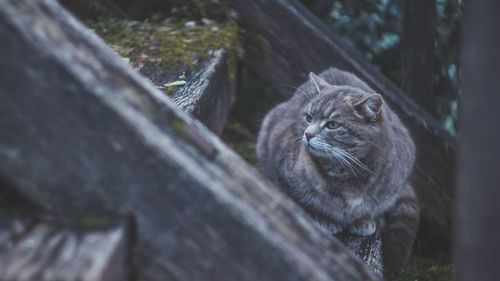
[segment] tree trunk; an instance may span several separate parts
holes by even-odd
[[[401,81],[402,89],[430,114],[436,115],[436,104],[432,91],[434,68],[434,43],[436,8],[436,4],[435,0],[406,0],[404,6],[401,48],[402,46],[401,60],[402,64],[401,71]]]
[[[314,226],[311,218],[223,144],[215,135],[174,105],[170,100],[129,67],[100,40],[54,1],[0,0],[0,86],[0,152],[0,174],[25,197],[41,206],[44,211],[77,220],[90,216],[134,216],[137,223],[137,242],[133,252],[133,260],[138,280],[378,280],[376,276],[338,240],[329,238]]]
[[[455,280],[498,280],[500,273],[500,268],[498,264],[498,255],[500,247],[497,241],[500,236],[500,206],[498,202],[500,195],[500,174],[497,170],[500,166],[500,129],[498,125],[500,118],[500,80],[498,76],[500,72],[500,38],[496,35],[498,31],[498,17],[500,13],[500,2],[495,0],[483,0],[481,1],[467,1],[465,12],[465,19],[463,49],[463,97],[461,102],[460,121],[461,134],[460,143],[460,159],[458,183],[457,221],[456,226],[456,269]]]
[[[310,71],[319,72],[332,66],[353,72],[366,82],[376,91],[381,93],[409,129],[417,147],[417,158],[411,180],[419,198],[421,210],[421,226],[417,240],[424,255],[441,255],[449,253],[451,230],[451,220],[454,202],[455,139],[450,136],[441,125],[397,87],[381,74],[360,55],[350,48],[343,45],[341,38],[332,32],[328,26],[323,23],[296,0],[229,0],[231,7],[238,12],[245,50],[243,62],[284,97],[289,97],[289,90],[286,85],[299,85],[305,81]]]

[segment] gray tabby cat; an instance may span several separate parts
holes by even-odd
[[[364,236],[373,234],[376,230],[378,218],[384,216],[383,244],[384,264],[388,270],[397,271],[407,262],[418,225],[419,211],[415,194],[407,181],[415,159],[415,147],[408,131],[380,96],[354,75],[334,68],[330,68],[317,76],[311,72],[309,81],[300,86],[292,98],[280,104],[270,111],[265,118],[258,137],[257,152],[261,172],[288,194],[301,206],[314,217],[321,227],[334,234],[345,230],[357,235]]]

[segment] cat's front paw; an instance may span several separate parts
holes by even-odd
[[[319,226],[325,231],[330,234],[332,234],[334,235],[339,233],[343,231],[343,227],[341,225],[334,223],[330,221],[326,221],[322,220],[324,221],[316,221]]]
[[[374,219],[372,218],[361,218],[349,226],[349,232],[356,235],[361,236],[368,236],[373,234],[376,230],[376,223]]]

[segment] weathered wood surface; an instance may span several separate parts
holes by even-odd
[[[210,51],[206,58],[196,68],[189,72],[185,80],[186,84],[175,88],[169,96],[172,101],[183,110],[189,113],[199,120],[212,131],[218,135],[222,132],[223,129],[235,100],[235,80],[229,78],[227,63],[227,50],[223,49],[219,49]],[[140,72],[148,78],[155,86],[159,87],[179,79],[179,78],[164,69],[161,65],[154,64],[143,67]],[[181,66],[186,70],[190,67]]]
[[[344,234],[340,235],[339,239],[341,239],[348,248],[352,250],[354,254],[363,260],[368,264],[371,270],[379,276],[383,276],[382,239],[380,230],[377,230],[373,235],[365,237]]]
[[[227,66],[227,53],[225,49],[220,49],[211,52],[202,64],[189,74],[188,80],[186,85],[175,90],[170,97],[173,102],[185,111],[190,113],[217,134],[221,134],[235,99],[235,83],[234,79],[230,81]]]
[[[56,215],[70,217],[87,216],[89,211],[96,214],[134,215],[137,222],[137,245],[132,252],[137,280],[378,280],[376,276],[338,240],[330,239],[313,225],[312,219],[230,150],[212,133],[177,107],[165,96],[129,67],[101,41],[84,27],[54,1],[0,0],[0,73],[0,131],[10,133],[0,134],[0,172],[23,195]]]
[[[500,117],[500,96],[498,90],[500,86],[499,74],[500,70],[500,37],[491,35],[498,33],[498,26],[500,11],[500,1],[490,0],[468,1],[464,13],[464,33],[462,45],[463,77],[463,92],[459,116],[461,135],[459,144],[460,160],[458,177],[455,258],[456,268],[454,280],[458,281],[479,280],[489,281],[498,280],[500,275],[499,257],[500,247],[499,241],[500,233],[500,175],[499,171],[500,163],[500,128],[498,124]]]
[[[411,180],[420,200],[421,216],[421,225],[419,237],[421,249],[424,253],[440,255],[449,250],[451,234],[451,222],[454,200],[455,139],[446,132],[441,125],[371,65],[353,49],[345,46],[338,35],[334,34],[328,26],[323,23],[296,0],[229,0],[230,5],[239,15],[239,21],[244,34],[243,43],[245,50],[243,62],[284,97],[289,96],[289,89],[286,85],[299,85],[307,79],[306,75],[311,71],[319,72],[331,66],[354,72],[374,89],[382,94],[410,130],[417,146],[417,160]]]
[[[66,218],[56,218],[15,192],[7,182],[0,180],[0,280],[34,281],[53,280],[86,280],[90,281],[109,280],[129,280],[132,273],[130,265],[130,253],[133,236],[132,221],[125,219],[115,219],[99,217],[87,217],[77,221],[70,221]]]
[[[0,229],[0,242],[2,246],[0,250],[0,279],[22,281],[35,280],[39,281],[48,280],[80,280],[84,281],[129,280],[129,270],[127,262],[128,242],[125,228],[120,228],[80,233],[76,231],[40,223],[19,234],[19,237],[13,237],[11,229]],[[17,223],[14,228],[19,227]]]
[[[206,46],[207,50],[195,52],[191,50],[163,51],[158,51],[159,47],[166,48],[165,46],[160,46],[162,41],[156,33],[161,32],[157,30],[172,28],[165,24],[156,24],[134,29],[130,33],[137,31],[138,35],[128,34],[128,39],[142,42],[137,46],[130,46],[120,41],[112,43],[108,42],[118,53],[127,54],[131,49],[140,54],[133,56],[129,55],[126,59],[131,65],[165,93],[178,106],[198,119],[216,134],[221,134],[235,99],[235,84],[234,73],[229,73],[228,64],[229,53],[235,51],[224,48],[209,49],[209,43],[195,43]],[[109,29],[116,29],[112,22],[103,21],[104,26],[109,25]],[[192,59],[183,61],[172,57],[178,57],[188,56]],[[104,31],[100,30],[98,32],[105,40],[109,39]],[[137,22],[123,20],[128,25],[138,26]],[[196,57],[200,55],[196,52],[203,53],[204,58],[200,63]],[[170,87],[166,86],[174,82],[186,83]],[[186,30],[173,30],[170,32],[186,32]],[[228,38],[217,38],[222,41]]]

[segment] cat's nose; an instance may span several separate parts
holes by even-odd
[[[308,142],[313,136],[309,133],[305,133],[305,136]]]

